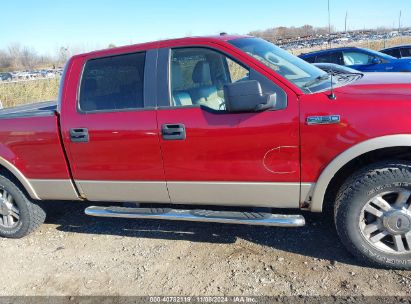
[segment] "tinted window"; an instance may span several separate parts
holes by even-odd
[[[407,48],[402,48],[401,51],[401,56],[404,57],[411,57],[411,47]]]
[[[144,108],[143,93],[143,83],[144,71],[145,53],[130,54],[89,60],[84,69],[80,90],[80,95],[79,106],[82,111],[116,110]]]
[[[384,52],[382,53],[384,53],[391,56],[399,58],[401,57],[399,49],[390,49],[388,50],[384,50]]]
[[[320,54],[322,55],[317,55],[316,58],[315,62],[318,63],[332,63],[341,65],[342,64],[342,56],[341,52],[329,52],[331,53]]]
[[[308,62],[310,63],[314,63],[316,58],[316,56],[312,56],[308,57],[304,57],[303,59]]]

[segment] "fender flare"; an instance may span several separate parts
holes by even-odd
[[[332,179],[342,167],[352,160],[366,153],[384,148],[401,147],[411,147],[411,134],[399,134],[397,135],[389,135],[370,139],[357,144],[349,148],[332,160],[322,172],[314,187],[313,192],[310,210],[313,212],[320,212],[322,211],[325,194],[328,186]]]
[[[1,157],[0,158],[0,166],[4,167],[11,172],[14,176],[20,182],[31,197],[32,198],[36,200],[40,200],[36,192],[28,180],[22,173],[19,169],[18,169],[11,163],[5,159]]]

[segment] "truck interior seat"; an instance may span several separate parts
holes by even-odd
[[[192,78],[193,82],[199,86],[191,90],[191,95],[193,98],[193,104],[201,104],[216,110],[219,110],[224,101],[218,94],[218,91],[216,86],[212,84],[211,72],[209,63],[205,61],[199,61],[196,65],[193,71]]]
[[[181,90],[183,88],[184,82],[182,70],[181,65],[177,62],[173,62],[172,65],[172,96],[173,102],[175,106],[188,106],[193,105],[193,103],[190,95],[187,91]]]

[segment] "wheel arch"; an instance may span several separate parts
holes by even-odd
[[[310,210],[313,212],[322,212],[328,189],[333,186],[333,182],[338,175],[351,163],[362,158],[367,155],[370,155],[379,151],[384,152],[385,150],[387,156],[396,153],[393,149],[400,148],[411,149],[411,135],[407,134],[400,134],[396,135],[389,135],[370,139],[357,144],[344,151],[331,161],[323,171],[315,184],[314,188],[312,191],[312,198],[310,204]],[[410,160],[411,158],[411,152],[410,154]]]
[[[17,180],[21,184],[24,189],[30,196],[32,198],[36,200],[40,200],[36,192],[28,180],[18,168],[17,168],[11,163],[2,157],[0,155],[0,174],[3,170],[4,171],[9,174]]]

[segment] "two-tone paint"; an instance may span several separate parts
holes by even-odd
[[[58,110],[48,115],[12,117],[0,112],[0,166],[15,175],[34,199],[109,201],[127,201],[244,206],[260,206],[282,208],[299,208],[305,200],[313,211],[321,211],[325,192],[332,178],[345,164],[367,152],[390,147],[402,146],[411,147],[411,125],[409,121],[411,94],[411,74],[380,74],[366,75],[360,80],[335,90],[337,100],[330,100],[327,92],[307,94],[255,59],[237,49],[226,41],[240,37],[226,35],[215,37],[178,39],[111,49],[75,56],[68,63],[61,86]],[[287,108],[259,113],[213,113],[199,107],[170,108],[169,67],[169,49],[190,46],[210,48],[226,54],[279,86],[287,96]],[[93,58],[146,51],[146,62],[144,88],[145,109],[128,111],[81,113],[77,106],[82,71],[86,62]],[[170,124],[185,124],[187,135],[185,141],[166,141],[161,138],[161,125]],[[88,128],[90,140],[86,143],[73,143],[69,133],[71,128]],[[340,116],[338,123],[322,124],[307,123],[307,118]]]

